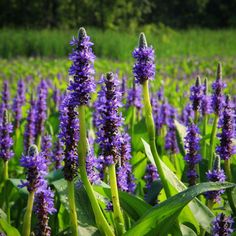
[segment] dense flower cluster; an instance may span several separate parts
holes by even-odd
[[[212,225],[212,236],[230,236],[233,231],[232,227],[233,221],[232,217],[226,215],[222,213],[221,213],[213,220]]]
[[[3,83],[2,96],[2,103],[3,109],[9,109],[10,94],[9,89],[9,85],[7,80],[6,79]]]
[[[148,164],[146,168],[146,175],[145,173],[144,179],[146,183],[146,187],[147,189],[151,188],[152,183],[156,180],[158,180],[159,176],[158,171],[157,173],[157,168],[153,165],[152,164]]]
[[[46,176],[47,172],[47,167],[46,162],[42,153],[38,153],[38,151],[37,146],[33,145],[31,145],[28,152],[28,155],[23,155],[20,161],[20,163],[22,167],[26,168],[26,182],[22,182],[22,186],[21,184],[20,187],[27,187],[28,191],[31,192],[35,191],[44,186],[45,182],[44,177]]]
[[[227,95],[222,115],[219,121],[218,127],[221,128],[221,133],[220,133],[217,135],[220,140],[220,144],[221,145],[217,146],[216,151],[220,156],[222,160],[228,160],[236,151],[235,147],[233,144],[234,130],[233,123],[234,125],[233,116],[233,109],[232,105],[228,96]]]
[[[201,160],[201,156],[199,153],[200,146],[199,145],[200,138],[199,135],[199,130],[197,126],[194,123],[190,122],[189,122],[187,129],[187,134],[185,138],[185,143],[186,155],[184,158],[184,159],[187,163],[188,167],[187,178],[188,176],[189,185],[191,186],[196,184],[196,179],[197,181],[198,175],[196,169],[196,164],[198,164]]]
[[[226,180],[226,176],[225,175],[224,170],[221,169],[220,164],[220,157],[218,156],[216,156],[214,164],[212,171],[210,169],[206,174],[208,181],[215,182],[223,182]],[[213,203],[220,202],[220,197],[224,192],[224,190],[220,190],[216,191],[210,191],[205,193],[206,198],[212,201]]]
[[[128,91],[126,106],[128,108],[132,106],[135,106],[137,108],[138,112],[140,111],[143,106],[141,101],[142,97],[141,98],[142,91],[141,87],[134,84],[132,88],[128,90]]]
[[[192,109],[195,111],[199,111],[201,102],[202,101],[203,91],[202,92],[203,88],[203,86],[202,88],[200,77],[198,76],[196,80],[196,81],[195,85],[191,87],[190,92],[190,99],[192,102]]]
[[[121,142],[120,153],[120,161],[119,166],[117,170],[117,183],[120,190],[128,192],[133,193],[136,187],[135,180],[134,182],[135,179],[132,173],[132,167],[129,161],[130,161],[131,157],[131,153],[130,136],[126,133],[125,132],[122,136]]]
[[[52,139],[51,135],[50,135],[46,134],[48,135],[43,135],[41,143],[41,149],[45,159],[49,165],[50,162],[51,164],[52,152]]]
[[[214,112],[216,115],[220,115],[222,108],[224,104],[224,99],[223,90],[226,86],[226,85],[222,80],[222,71],[221,64],[218,64],[217,72],[217,76],[215,81],[212,85],[213,92],[212,99],[212,108]]]
[[[208,94],[208,82],[207,78],[205,78],[204,83],[203,90],[203,94],[200,107],[202,116],[204,116],[210,114],[212,111],[210,97]]]
[[[146,80],[151,79],[153,79],[155,75],[155,71],[154,54],[154,50],[152,47],[148,47],[147,44],[145,36],[142,32],[140,35],[139,43],[139,47],[135,49],[133,53],[133,57],[136,59],[136,63],[134,65],[133,69],[133,73],[137,83],[143,84]]]
[[[0,125],[0,159],[1,157],[4,161],[8,161],[11,157],[12,158],[14,154],[12,150],[13,142],[13,140],[11,136],[13,132],[13,128],[12,124],[8,122],[7,112],[6,109],[3,113],[3,117],[2,122]]]
[[[104,83],[98,95],[101,103],[97,108],[99,113],[99,117],[97,121],[97,139],[96,141],[99,145],[101,150],[101,154],[104,158],[106,165],[110,165],[117,162],[120,156],[119,152],[121,143],[121,137],[119,131],[120,126],[121,127],[122,123],[122,119],[121,115],[118,110],[121,106],[121,101],[120,103],[121,95],[118,89],[118,81],[116,77],[111,73],[107,73],[106,77],[100,82]]]
[[[22,119],[22,106],[24,105],[25,101],[25,85],[23,80],[19,80],[18,83],[17,89],[17,93],[13,100],[12,111],[13,109],[14,117],[14,126],[15,128],[19,128],[21,117]]]
[[[188,103],[184,108],[182,112],[181,118],[182,122],[186,125],[188,125],[190,119],[193,119],[194,115],[191,104]]]
[[[54,164],[55,169],[60,169],[62,166],[62,162],[64,158],[63,144],[60,139],[59,137],[54,145],[53,153],[52,157],[52,161]]]
[[[165,149],[169,151],[170,151],[171,154],[175,154],[179,152],[178,145],[177,146],[176,131],[175,121],[176,117],[176,110],[172,107],[170,107],[170,113],[167,124],[168,127],[167,132],[165,139]]]
[[[90,39],[89,35],[88,37],[84,28],[80,28],[78,38],[73,38],[70,44],[75,47],[69,57],[69,58],[73,63],[69,70],[69,75],[73,76],[73,80],[71,80],[68,88],[71,92],[71,101],[70,101],[73,106],[82,105],[87,105],[90,99],[90,95],[95,89],[95,85],[93,77],[95,72],[94,69],[94,64],[95,56],[92,51],[91,45],[92,47],[93,43],[89,41]]]
[[[78,114],[75,110],[74,106],[70,103],[71,98],[69,94],[67,96],[62,103],[60,110],[60,132],[59,137],[63,143],[65,147],[64,150],[64,162],[65,164],[63,168],[64,176],[66,180],[71,181],[77,176],[78,162],[78,157],[77,148],[79,137],[79,127]]]
[[[49,223],[49,214],[52,214],[56,212],[56,210],[54,207],[54,194],[50,188],[45,184],[45,186],[38,191],[37,191],[35,195],[34,208],[34,212],[37,218],[37,226],[35,231],[35,235],[38,236],[50,236],[51,234],[51,229],[48,223]]]
[[[32,96],[31,95],[30,107],[28,111],[28,114],[26,120],[27,122],[25,126],[24,139],[24,151],[26,154],[28,150],[30,146],[30,145],[34,144],[35,138],[35,131],[36,133],[35,127],[36,117],[35,102]]]
[[[44,80],[42,80],[38,87],[37,93],[38,99],[35,106],[36,111],[35,111],[37,115],[35,121],[35,134],[37,137],[43,133],[44,129],[44,124],[47,117],[47,103],[48,87],[47,82]]]

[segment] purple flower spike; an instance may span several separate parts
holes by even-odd
[[[27,181],[21,183],[23,184],[18,187],[27,187],[28,191],[31,192],[35,191],[41,188],[45,185],[45,183],[44,177],[45,177],[47,173],[47,167],[46,162],[43,155],[39,153],[38,152],[37,146],[33,145],[31,145],[28,152],[28,155],[23,155],[20,161],[20,163],[22,167],[26,168],[26,177]]]
[[[201,112],[202,116],[204,116],[210,114],[212,111],[210,99],[210,96],[208,94],[208,81],[206,77],[204,81],[203,94],[201,104]]]
[[[176,131],[175,121],[176,117],[176,112],[174,108],[172,106],[170,109],[170,116],[169,116],[167,124],[168,128],[167,133],[165,139],[165,149],[169,151],[170,151],[171,154],[175,154],[179,152],[178,145],[177,146]]]
[[[218,65],[217,72],[217,76],[215,81],[212,85],[213,92],[212,99],[212,106],[213,110],[216,115],[220,115],[222,108],[224,104],[223,104],[224,99],[223,90],[226,86],[226,85],[222,80],[222,68],[220,62]]]
[[[90,183],[95,184],[99,184],[100,182],[100,176],[97,170],[96,169],[96,163],[97,159],[95,157],[94,150],[93,148],[94,142],[93,138],[89,137],[89,149],[86,160],[86,167],[87,173]]]
[[[182,122],[186,125],[188,125],[189,121],[189,119],[193,119],[194,115],[191,104],[188,103],[184,108],[182,112],[181,118]]]
[[[117,162],[120,156],[119,151],[121,143],[121,138],[119,130],[122,124],[122,119],[121,115],[118,110],[121,106],[121,95],[119,91],[118,80],[112,73],[108,73],[102,82],[105,84],[102,86],[101,90],[98,95],[101,102],[100,106],[97,107],[98,113],[99,113],[99,117],[97,121],[97,139],[96,141],[99,145],[101,149],[101,154],[104,158],[106,165],[110,165]]]
[[[60,139],[61,138],[58,138],[54,146],[53,154],[52,158],[53,164],[54,162],[55,169],[61,169],[62,167],[62,162],[64,158],[63,144]]]
[[[201,80],[199,76],[198,76],[196,80],[196,81],[195,85],[191,87],[190,92],[190,99],[192,102],[192,107],[193,111],[198,111],[200,108],[200,103],[202,99],[203,93],[202,95],[203,91],[202,92],[203,88],[201,84]]]
[[[41,146],[42,152],[47,163],[48,164],[52,163],[51,162],[52,154],[52,139],[51,135],[45,135],[42,137]]]
[[[129,89],[128,92],[126,107],[128,108],[132,106],[135,106],[139,112],[140,111],[141,111],[142,106],[143,108],[141,96],[142,92],[142,88],[138,85],[135,85],[134,83],[133,88]]]
[[[84,28],[80,28],[78,38],[73,38],[70,44],[75,47],[69,57],[69,58],[73,63],[69,70],[69,75],[73,76],[73,80],[69,82],[71,83],[68,88],[71,92],[71,105],[76,106],[87,105],[90,99],[90,95],[95,89],[95,85],[93,76],[95,72],[94,70],[94,66],[95,54],[94,56],[91,46],[94,44],[90,40],[89,35],[88,37]]]
[[[199,153],[200,146],[199,145],[200,138],[199,135],[199,130],[197,126],[191,121],[190,121],[187,128],[187,134],[185,138],[185,143],[186,155],[184,158],[188,166],[188,170],[187,175],[189,183],[190,186],[195,185],[198,177],[198,175],[196,171],[196,164],[198,164],[201,160],[201,156]]]
[[[223,213],[221,213],[213,220],[212,225],[212,236],[230,236],[233,231],[232,227],[233,221],[232,217],[228,216],[227,216]]]
[[[147,44],[145,36],[143,33],[141,33],[139,39],[139,47],[134,50],[133,55],[133,56],[136,60],[136,62],[133,68],[134,77],[135,77],[137,83],[143,84],[146,80],[150,79],[154,79],[155,73],[154,53],[154,51],[152,47],[148,47]]]
[[[226,176],[225,175],[224,170],[221,169],[220,164],[220,157],[218,156],[216,156],[212,172],[210,169],[207,173],[206,173],[208,181],[215,182],[223,182],[226,180]],[[220,197],[224,192],[224,190],[220,190],[218,191],[210,191],[205,193],[206,198],[210,200],[214,203],[220,202],[221,198]]]
[[[50,236],[51,234],[51,229],[49,225],[49,214],[52,214],[56,212],[56,210],[54,207],[54,194],[50,188],[46,185],[45,186],[45,187],[39,191],[36,192],[34,204],[34,212],[37,218],[37,224],[36,228],[35,233],[36,236]]]
[[[9,89],[9,85],[7,80],[5,80],[3,84],[2,95],[2,102],[4,109],[7,109],[8,111],[9,107],[10,95]]]
[[[78,157],[77,148],[79,137],[79,127],[78,114],[75,110],[74,106],[72,105],[71,104],[70,99],[71,99],[70,95],[67,95],[67,96],[62,103],[60,110],[60,132],[59,137],[63,143],[65,147],[64,150],[64,162],[65,164],[63,168],[64,176],[66,180],[71,181],[77,176],[78,162]]]
[[[118,187],[123,191],[133,193],[136,187],[135,180],[135,179],[132,173],[132,167],[129,161],[130,161],[131,157],[131,151],[130,136],[126,133],[124,134],[123,135],[121,141],[120,153],[121,153],[120,165],[117,170],[117,175]]]
[[[152,183],[157,180],[158,180],[159,176],[158,171],[157,173],[157,168],[153,165],[152,164],[148,164],[146,170],[146,175],[145,173],[144,179],[146,183],[146,187],[147,189],[151,188]]]
[[[219,157],[223,160],[227,160],[230,159],[231,156],[236,153],[236,150],[234,145],[233,144],[234,131],[233,122],[234,124],[233,117],[233,109],[229,96],[227,96],[223,110],[223,112],[218,124],[218,127],[221,128],[221,134],[220,132],[217,136],[219,137],[220,141],[220,145],[216,147],[216,152],[221,156]]]
[[[13,126],[8,121],[7,115],[7,111],[5,110],[3,114],[3,119],[1,124],[0,125],[0,158],[2,158],[4,162],[5,162],[12,158],[14,155],[13,150],[12,152],[13,141],[11,136],[13,131]]]
[[[27,122],[25,127],[24,140],[24,152],[27,153],[29,148],[33,143],[34,145],[35,139],[35,126],[36,118],[35,101],[34,102],[33,98],[31,95],[30,107],[29,109],[27,119],[26,117]]]
[[[47,116],[47,103],[48,87],[47,82],[44,80],[42,80],[38,87],[38,89],[37,93],[38,99],[36,103],[36,114],[37,114],[35,123],[35,127],[36,131],[35,135],[39,136],[40,134],[41,136],[44,130],[44,124],[46,120]]]
[[[19,80],[18,83],[17,89],[17,93],[13,100],[12,111],[13,109],[14,117],[14,128],[18,129],[20,125],[20,121],[22,117],[22,107],[25,103],[25,85],[23,80]]]

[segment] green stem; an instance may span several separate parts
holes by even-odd
[[[176,154],[173,154],[174,164],[176,170],[176,174],[180,179],[181,175],[181,170],[179,162],[179,159],[178,159]]]
[[[230,183],[232,180],[232,175],[231,170],[230,159],[226,160],[224,162],[224,167],[227,178]],[[227,189],[226,191],[230,207],[231,207],[232,211],[236,217],[236,209],[232,195],[232,189]]]
[[[132,139],[134,136],[134,129],[136,118],[136,108],[134,105],[132,108],[132,112],[131,127],[131,133],[132,137],[131,135]]]
[[[197,126],[199,114],[198,111],[194,111],[194,122]]]
[[[114,234],[111,228],[107,222],[100,207],[96,198],[94,192],[90,183],[87,176],[86,167],[87,144],[86,136],[86,132],[85,111],[85,106],[79,106],[79,112],[80,132],[80,137],[78,151],[79,151],[80,163],[80,167],[79,165],[81,178],[84,185],[92,206],[97,226],[101,232],[102,233],[107,236],[114,236]]]
[[[32,211],[34,199],[34,192],[29,192],[27,206],[26,211],[24,217],[22,233],[23,236],[30,236],[31,230],[31,221]]]
[[[8,161],[4,161],[3,171],[3,175],[4,189],[4,194],[5,204],[7,216],[7,220],[9,224],[10,222],[10,212],[9,203],[9,199],[7,191],[7,181],[9,177],[8,174]]]
[[[202,154],[203,159],[207,158],[206,157],[206,140],[205,138],[206,134],[206,130],[208,121],[208,117],[206,114],[203,118],[203,128],[202,135],[204,139],[203,141]]]
[[[117,232],[117,235],[123,235],[125,231],[124,226],[124,219],[121,210],[120,206],[118,190],[117,185],[116,173],[115,164],[113,164],[109,166],[109,177],[111,190],[113,207],[114,211],[114,216],[115,224]]]
[[[211,170],[213,166],[213,158],[215,146],[215,140],[217,128],[218,119],[218,115],[215,115],[214,121],[211,133],[210,142],[210,158],[208,164],[208,169]]]
[[[74,191],[74,182],[72,181],[67,181],[68,193],[69,206],[70,212],[71,227],[72,231],[72,236],[77,236],[79,235],[78,230],[78,225],[76,209]]]
[[[41,135],[38,135],[36,139],[36,144],[38,148],[39,152],[41,148]]]
[[[163,185],[164,190],[167,197],[167,198],[171,196],[170,190],[162,168],[160,158],[157,152],[155,141],[155,126],[152,113],[152,107],[150,101],[149,91],[148,84],[148,80],[146,80],[143,84],[144,105],[145,111],[146,124],[149,137],[149,141],[152,154],[154,158],[158,172],[160,176],[161,181]]]

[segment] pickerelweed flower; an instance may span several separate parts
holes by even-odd
[[[160,111],[161,105],[156,96],[154,95],[152,95],[151,98],[152,111],[155,125],[156,130],[157,134],[160,134],[161,125],[160,122]]]
[[[215,81],[212,85],[213,92],[212,99],[212,108],[215,114],[219,116],[221,112],[222,108],[224,104],[224,99],[223,90],[226,86],[226,85],[222,80],[222,70],[220,62],[218,65],[217,72],[216,80]]]
[[[160,115],[157,117],[159,118],[158,123],[158,127],[162,128],[163,126],[168,124],[168,119],[170,115],[170,111],[171,107],[167,100],[168,99],[164,99],[164,100],[160,107]]]
[[[54,194],[50,188],[45,183],[45,186],[38,191],[37,191],[35,195],[34,208],[34,212],[37,218],[37,224],[36,228],[35,233],[36,236],[50,236],[51,234],[51,229],[49,225],[49,215],[50,215],[56,212],[56,210],[54,207]]]
[[[61,169],[62,167],[62,162],[64,158],[63,144],[60,139],[61,138],[58,138],[54,145],[53,153],[52,157],[52,161],[54,164],[55,169]]]
[[[121,106],[121,101],[120,103],[121,95],[118,89],[118,81],[116,77],[111,73],[107,73],[106,77],[100,83],[104,82],[102,87],[98,94],[99,100],[103,102],[97,108],[99,113],[99,117],[97,121],[97,139],[96,141],[99,145],[101,150],[101,154],[104,158],[106,165],[116,164],[120,156],[119,152],[121,143],[121,137],[119,131],[120,126],[121,127],[122,123],[122,119],[121,115],[118,110]]]
[[[95,157],[94,149],[93,147],[94,143],[94,139],[91,137],[89,137],[89,148],[88,153],[86,159],[86,169],[88,177],[89,180],[91,184],[96,184],[100,183],[101,180],[100,177],[98,170],[96,169],[97,163],[97,159]]]
[[[148,164],[146,168],[146,173],[144,177],[144,179],[146,183],[145,187],[148,189],[151,188],[152,183],[157,180],[159,179],[159,175],[157,171],[157,168],[152,164]]]
[[[46,134],[48,135],[43,135],[41,143],[41,149],[45,159],[48,165],[49,164],[51,163],[52,153],[52,139],[51,135]]]
[[[203,95],[202,97],[200,109],[201,109],[201,113],[203,117],[206,115],[210,114],[212,111],[210,99],[210,96],[208,94],[208,83],[207,78],[205,78],[204,83],[203,91]]]
[[[208,171],[206,174],[208,181],[215,182],[224,182],[226,179],[226,177],[223,169],[221,169],[220,164],[220,157],[218,156],[216,156],[214,164],[213,169]],[[205,193],[206,198],[210,200],[214,203],[220,202],[221,198],[220,197],[224,192],[224,190],[219,190],[217,191],[210,191]]]
[[[120,91],[123,99],[126,95],[127,89],[127,77],[125,76],[122,77],[122,82],[120,87]]]
[[[136,107],[138,112],[140,112],[143,106],[141,99],[142,90],[140,86],[134,84],[133,87],[128,90],[127,94],[127,98],[126,107],[128,108],[132,106],[135,106]]]
[[[175,121],[176,117],[176,110],[172,107],[170,107],[170,114],[167,123],[168,128],[167,129],[167,133],[165,139],[165,149],[169,151],[170,151],[171,154],[175,154],[179,152],[178,145],[177,146],[176,131]]]
[[[66,97],[62,103],[60,110],[60,132],[59,137],[63,143],[65,147],[64,150],[64,162],[65,164],[63,168],[64,176],[66,180],[71,181],[77,176],[78,168],[78,157],[77,148],[79,137],[79,127],[78,114],[75,109],[73,105],[71,105],[70,98],[71,100],[70,94],[66,96]]]
[[[4,162],[8,161],[10,159],[14,156],[14,154],[12,150],[13,142],[13,140],[11,136],[13,131],[13,127],[11,123],[9,123],[6,110],[4,110],[3,115],[2,123],[0,125],[0,158],[2,158]]]
[[[223,213],[218,214],[212,223],[212,231],[211,235],[214,236],[230,236],[233,231],[232,226],[233,222],[233,218],[231,216],[227,216]]]
[[[189,121],[189,119],[193,119],[194,115],[191,104],[188,103],[184,108],[182,112],[181,118],[182,122],[186,125],[188,125]]]
[[[48,86],[45,80],[42,80],[39,85],[38,88],[37,93],[38,99],[35,106],[37,117],[36,115],[35,126],[35,134],[37,137],[41,135],[43,135],[42,134],[44,130],[44,124],[47,117],[47,100],[48,90]]]
[[[12,111],[13,109],[14,117],[14,126],[15,128],[19,128],[21,117],[22,119],[22,107],[25,103],[25,85],[23,80],[20,80],[18,81],[17,92],[13,100]]]
[[[89,35],[88,37],[84,28],[80,28],[78,38],[73,37],[72,41],[70,43],[71,46],[75,46],[72,53],[70,54],[69,58],[73,63],[69,70],[69,75],[73,76],[73,80],[69,82],[71,83],[67,89],[71,91],[71,101],[70,101],[73,106],[87,105],[89,101],[91,96],[91,92],[95,91],[95,85],[93,77],[95,72],[94,70],[94,66],[95,54],[94,56],[91,46],[94,44],[90,40]]]
[[[47,172],[47,168],[46,161],[43,156],[42,153],[38,153],[38,151],[37,146],[33,145],[30,146],[30,147],[27,155],[23,155],[20,161],[21,166],[25,168],[26,170],[26,182],[22,182],[22,185],[18,186],[20,187],[27,187],[28,192],[34,192],[40,188],[44,186],[45,182],[44,177],[46,176]]]
[[[185,138],[185,143],[186,155],[184,158],[184,159],[187,163],[188,167],[187,175],[189,183],[190,186],[195,185],[197,180],[198,176],[196,169],[196,165],[201,161],[201,156],[199,153],[200,146],[199,145],[200,139],[199,134],[199,130],[197,126],[191,121],[190,121],[187,128],[187,134]]]
[[[164,88],[162,85],[157,92],[157,97],[159,101],[163,101],[164,99]]]
[[[154,49],[152,47],[148,47],[147,44],[146,39],[144,34],[140,34],[140,40],[139,47],[134,49],[133,56],[136,60],[136,64],[135,62],[133,69],[133,73],[137,83],[143,84],[146,80],[150,79],[154,79],[155,73],[154,53]]]
[[[34,145],[35,139],[35,127],[36,117],[35,102],[32,96],[31,95],[30,106],[30,107],[28,111],[28,115],[26,119],[27,122],[25,126],[24,139],[24,152],[27,153],[29,148],[33,143]]]
[[[130,163],[131,155],[131,147],[130,140],[131,140],[130,136],[126,133],[125,132],[122,136],[121,140],[120,155],[120,161],[119,166],[117,170],[117,181],[118,187],[120,190],[128,192],[133,193],[136,187],[135,180],[135,179],[132,173],[132,167]]]
[[[9,85],[7,80],[6,79],[3,83],[2,96],[2,102],[4,109],[9,109],[10,94],[9,89]]]
[[[217,134],[218,139],[219,137],[220,142],[219,146],[216,147],[216,152],[221,156],[219,157],[223,160],[227,160],[230,159],[231,156],[236,153],[236,150],[234,145],[233,144],[234,130],[233,123],[234,125],[233,116],[233,109],[229,96],[227,96],[225,102],[225,106],[224,104],[222,115],[219,121],[218,126],[220,129],[221,127],[221,133]]]
[[[191,87],[190,92],[190,99],[192,102],[192,108],[194,112],[199,111],[202,98],[203,94],[203,86],[202,88],[200,77],[198,76],[196,80],[196,81],[195,85]]]
[[[53,97],[52,95],[53,99],[56,109],[59,109],[60,108],[61,100],[62,96],[61,98],[61,93],[59,89],[55,87],[53,91]]]

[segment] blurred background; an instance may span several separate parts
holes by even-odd
[[[76,35],[79,27],[84,25],[95,44],[94,49],[97,56],[122,61],[131,59],[131,53],[137,42],[137,36],[140,31],[144,31],[147,34],[148,40],[158,51],[158,57],[201,56],[207,57],[216,56],[234,56],[236,52],[236,45],[235,41],[236,37],[236,0],[123,0],[13,0],[0,0],[0,56],[3,58],[12,58],[18,56],[35,57],[66,57],[71,50],[69,44],[72,35]]]

